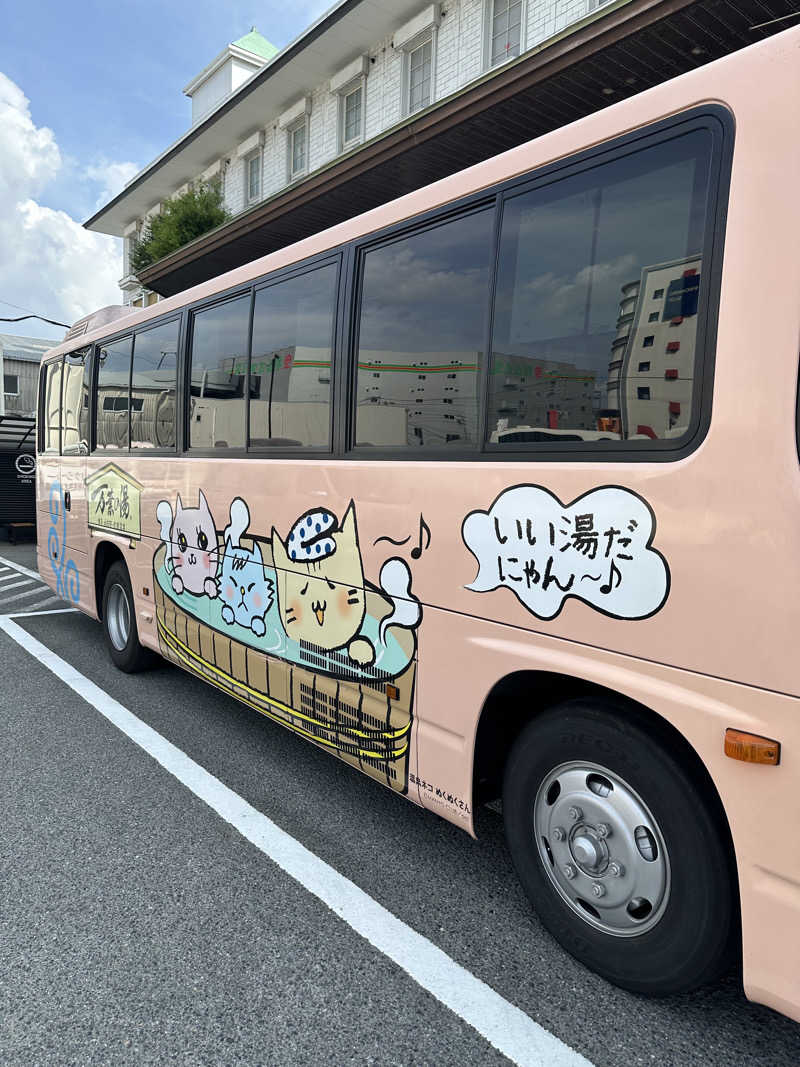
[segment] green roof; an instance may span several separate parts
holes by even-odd
[[[275,46],[257,31],[255,27],[252,27],[250,32],[233,42],[233,45],[256,55],[266,60],[270,59],[279,52],[276,46]]]

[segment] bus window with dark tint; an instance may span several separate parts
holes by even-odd
[[[407,236],[369,252],[364,257],[357,379],[356,446],[472,449],[477,448],[480,370],[483,360],[494,210],[485,209]]]
[[[45,365],[44,394],[42,414],[44,421],[41,438],[43,451],[48,454],[59,454],[60,450],[61,383],[62,377],[62,360],[60,359]]]
[[[177,353],[179,322],[175,320],[135,334],[131,386],[131,449],[174,449],[176,442]]]
[[[688,434],[692,414],[696,363],[697,319],[709,174],[710,132],[697,130],[507,200],[503,212],[489,384],[488,441],[517,448],[533,443],[676,439]],[[646,346],[649,362],[641,362],[639,353]]]
[[[129,387],[132,338],[127,337],[110,344],[99,346],[97,350],[98,369],[97,386],[97,420],[96,449],[109,450],[127,450],[129,446]]]
[[[245,448],[245,410],[244,385],[247,374],[247,353],[250,307],[250,293],[197,313],[193,316],[191,350],[191,397],[189,442],[192,447],[203,449]]]
[[[330,447],[331,352],[335,313],[337,266],[330,264],[260,290],[256,293],[253,326],[250,389],[250,447]]]
[[[62,454],[86,455],[89,449],[88,432],[88,381],[90,347],[66,355],[64,360],[61,421],[62,447]]]

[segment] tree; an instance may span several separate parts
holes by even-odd
[[[221,183],[219,179],[207,183],[197,182],[185,193],[166,202],[162,207],[161,213],[152,218],[132,253],[131,264],[134,273],[138,275],[151,264],[228,220],[231,216],[224,206]]]

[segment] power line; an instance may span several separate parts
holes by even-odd
[[[39,315],[33,313],[14,318],[10,318],[0,317],[0,322],[6,322],[13,323],[23,321],[29,319],[38,319],[49,324],[70,329],[69,325],[64,323],[49,319]]]
[[[1,299],[0,303],[12,308],[28,313],[27,315],[18,319],[6,318],[0,318],[0,321],[7,322],[23,321],[23,318],[37,318],[54,325],[63,326],[69,330],[70,327],[62,323],[42,317],[32,311],[32,309]]]

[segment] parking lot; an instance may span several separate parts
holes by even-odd
[[[10,1063],[492,1064],[742,1064],[796,1065],[800,1060],[800,1026],[743,998],[737,973],[693,995],[647,1001],[614,988],[568,957],[541,928],[516,882],[503,841],[501,815],[491,807],[477,813],[478,842],[166,663],[144,675],[127,676],[112,669],[98,624],[58,603],[36,576],[34,548],[0,545],[0,792],[3,817],[0,1062]]]

